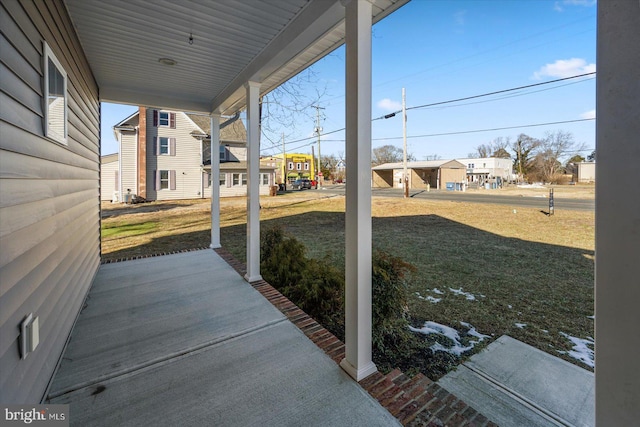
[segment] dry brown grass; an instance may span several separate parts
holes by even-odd
[[[557,356],[567,357],[558,352],[570,350],[569,342],[561,333],[583,338],[593,336],[593,313],[594,213],[558,210],[550,217],[536,210],[495,205],[412,199],[373,198],[373,245],[414,264],[418,270],[411,280],[410,313],[415,326],[428,319],[457,328],[461,322],[469,322],[482,333],[497,337],[505,333]],[[103,230],[113,234],[103,238],[103,258],[114,259],[150,253],[161,253],[208,246],[210,239],[210,202],[205,200],[174,202],[161,202],[125,207],[104,207]],[[312,257],[328,257],[339,267],[344,267],[344,196],[324,197],[324,193],[309,191],[262,199],[261,222],[263,229],[279,225],[303,242]],[[245,260],[246,228],[246,207],[244,199],[223,199],[221,203],[222,245],[240,259]],[[457,289],[475,295],[474,301],[451,291]],[[442,298],[437,304],[426,301],[426,296]],[[125,235],[133,229],[141,234]],[[527,325],[520,329],[515,323]]]

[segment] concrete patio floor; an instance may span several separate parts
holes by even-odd
[[[398,421],[258,292],[211,249],[102,265],[74,330],[49,393],[49,403],[69,403],[71,425],[91,426],[156,425],[211,425],[238,426],[261,425],[385,426],[399,425]]]

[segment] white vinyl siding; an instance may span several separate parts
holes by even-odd
[[[100,111],[97,87],[62,0],[51,0],[46,2],[18,1],[3,1],[0,6],[2,25],[0,57],[0,72],[2,79],[0,110],[0,149],[2,201],[0,216],[2,227],[0,262],[2,289],[0,296],[0,402],[23,404],[41,401],[100,263],[99,157]],[[48,45],[67,75],[67,132],[66,145],[52,143],[47,134],[45,115],[44,40]],[[25,359],[20,361],[19,344],[19,324],[29,312],[40,319],[39,346]]]
[[[108,163],[103,163],[101,169],[101,178],[100,193],[102,201],[112,201],[114,192],[118,191],[119,183],[119,161],[113,161]]]
[[[138,163],[137,155],[137,132],[122,132],[121,136],[120,151],[120,162],[121,186],[119,190],[121,195],[127,194],[128,190],[130,190],[132,194],[137,194],[137,161]]]

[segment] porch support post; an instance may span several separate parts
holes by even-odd
[[[220,114],[211,114],[210,133],[211,144],[210,145],[211,153],[210,157],[211,161],[211,168],[210,172],[211,176],[211,241],[210,248],[215,249],[221,247],[220,238],[220,189],[219,185],[220,167]]]
[[[372,295],[371,291],[372,265],[371,177],[371,42],[372,4],[367,0],[351,0],[346,5],[346,159],[349,178],[346,188],[346,237],[345,342],[345,357],[339,365],[358,382],[378,370],[372,360]]]
[[[247,222],[247,254],[246,259],[247,271],[244,279],[251,283],[262,279],[260,272],[260,230],[259,211],[260,207],[259,202],[259,170],[260,166],[259,127],[260,114],[259,113],[259,97],[260,83],[254,82],[247,82],[246,87],[247,113]]]
[[[640,322],[640,202],[637,184],[637,169],[640,158],[640,82],[638,72],[640,68],[640,2],[625,0],[607,0],[598,2],[597,27],[596,132],[596,179],[595,336],[595,383],[596,387],[595,424],[599,426],[637,425],[640,415],[640,374],[638,368],[638,350],[640,346],[640,334],[637,329]]]

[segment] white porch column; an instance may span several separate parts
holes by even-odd
[[[220,114],[212,114],[210,124],[211,154],[210,156],[211,162],[211,241],[210,248],[215,249],[221,247],[220,238],[220,189],[219,185],[220,167]]]
[[[349,178],[346,189],[346,255],[345,326],[345,357],[339,365],[357,382],[378,370],[372,360],[372,295],[371,291],[372,271],[372,259],[371,180],[371,42],[372,4],[367,0],[351,0],[346,6],[346,159]]]
[[[247,82],[246,87],[247,109],[247,227],[247,254],[246,258],[247,272],[244,279],[250,282],[254,282],[262,279],[260,272],[260,250],[259,191],[260,150],[259,143],[259,97],[260,83],[254,82]]]
[[[597,29],[596,134],[596,255],[595,281],[596,310],[595,319],[596,338],[595,367],[596,403],[596,426],[624,426],[637,425],[640,418],[640,371],[638,367],[638,352],[640,348],[640,334],[637,329],[640,324],[640,215],[640,200],[637,180],[640,149],[640,2],[626,0],[607,0],[598,2]]]

